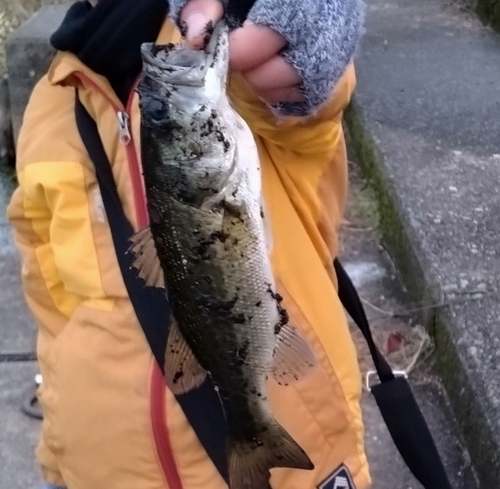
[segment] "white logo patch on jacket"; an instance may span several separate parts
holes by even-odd
[[[350,473],[345,465],[342,465],[337,469],[322,482],[317,486],[317,489],[355,489],[355,487]]]

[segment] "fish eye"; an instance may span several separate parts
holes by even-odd
[[[161,122],[167,120],[169,117],[169,105],[164,101],[160,99],[153,97],[147,97],[143,102],[143,108],[144,114],[148,118],[154,122]]]

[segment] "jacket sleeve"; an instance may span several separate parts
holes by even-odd
[[[25,114],[17,149],[17,163],[18,187],[14,192],[7,210],[7,216],[12,226],[15,242],[22,262],[22,286],[27,305],[38,327],[37,352],[39,369],[45,381],[38,393],[42,400],[45,385],[50,378],[49,359],[55,340],[67,325],[71,309],[75,307],[77,301],[74,295],[67,293],[57,269],[55,256],[50,237],[54,210],[57,209],[60,196],[36,176],[49,170],[44,159],[44,153],[56,144],[55,138],[50,137],[50,131],[45,132],[43,122],[47,122],[47,129],[51,128],[50,120],[43,119],[43,106],[48,104],[42,99],[51,100],[57,105],[57,100],[45,97],[38,86],[34,91]],[[44,479],[52,483],[64,485],[57,458],[45,441],[43,434],[36,449]],[[45,180],[50,175],[44,175]]]
[[[364,5],[361,0],[256,0],[247,18],[256,24],[270,27],[280,33],[289,42],[281,55],[298,70],[302,80],[301,88],[305,97],[305,102],[280,104],[272,108],[280,115],[307,115],[313,112],[328,99],[353,57],[362,32]],[[177,21],[179,13],[187,2],[183,0],[170,0],[172,17]],[[228,0],[222,1],[227,6]]]
[[[25,113],[17,148],[17,163],[18,186],[13,195],[7,213],[14,231],[14,239],[21,256],[23,288],[28,306],[38,324],[40,337],[49,340],[58,336],[79,302],[88,298],[103,296],[89,210],[89,199],[92,194],[83,161],[82,150],[75,138],[73,107],[74,103],[74,90],[52,86],[43,79],[34,90]],[[39,341],[42,350],[49,345]]]
[[[16,168],[17,172],[18,186],[14,192],[7,210],[7,216],[12,226],[15,243],[20,255],[22,267],[22,285],[28,307],[38,325],[39,337],[38,345],[48,349],[52,341],[63,329],[69,318],[70,305],[73,301],[67,298],[61,278],[57,270],[55,255],[50,236],[53,223],[53,214],[58,198],[55,192],[46,186],[50,164],[42,159],[47,148],[57,143],[39,129],[37,134],[36,126],[42,122],[39,117],[42,102],[36,94],[41,90],[36,86],[26,111],[18,142]],[[38,153],[41,159],[34,158]]]
[[[87,263],[82,266],[82,259],[78,254],[79,250],[84,258],[89,254],[84,245],[87,241],[82,236],[86,231],[85,215],[86,209],[78,205],[87,198],[84,188],[75,177],[82,170],[79,162],[33,161],[18,171],[19,186],[13,196],[8,209],[8,215],[14,230],[14,238],[22,259],[22,280],[27,303],[37,322],[42,336],[56,337],[62,329],[78,304],[88,296],[85,280],[88,274],[81,271],[95,269],[93,263]],[[82,283],[76,283],[81,276]]]
[[[93,167],[77,130],[74,111],[75,92],[72,86],[52,85],[45,76],[35,87],[25,112],[18,142],[16,168],[19,182],[6,211],[14,232],[14,239],[21,257],[23,290],[28,307],[34,317],[38,327],[37,355],[43,383],[39,393],[42,406],[50,410],[53,397],[47,394],[57,376],[58,348],[63,346],[66,355],[72,344],[71,326],[79,323],[74,319],[81,305],[101,311],[111,311],[117,298],[126,298],[126,291],[116,261],[116,256]],[[51,483],[63,486],[58,464],[58,458],[54,452],[49,429],[43,428],[37,456],[45,477]],[[115,113],[111,110],[102,113],[104,127],[114,127]],[[82,349],[92,348],[92,344],[81,345]],[[42,426],[51,426],[49,421]]]
[[[56,272],[54,254],[48,238],[50,223],[50,211],[44,199],[33,199],[33,192],[23,180],[14,193],[8,208],[8,216],[14,231],[14,240],[21,256],[22,268],[22,285],[27,304],[38,326],[39,333],[46,341],[42,344],[48,347],[50,342],[61,332],[68,320],[67,314],[63,312],[64,308],[57,305],[55,299],[55,295],[61,298],[63,294],[63,284]]]

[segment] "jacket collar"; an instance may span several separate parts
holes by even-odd
[[[49,68],[47,75],[49,83],[53,85],[72,86],[80,86],[78,75],[82,74],[91,81],[110,97],[112,97],[120,106],[121,103],[116,95],[107,79],[103,76],[96,73],[88,67],[73,54],[68,52],[57,52]],[[182,42],[182,38],[178,29],[170,19],[167,19],[163,25],[155,43],[162,44],[171,42],[176,43]]]

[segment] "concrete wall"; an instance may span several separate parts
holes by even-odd
[[[500,0],[477,0],[477,5],[476,9],[481,20],[487,24],[491,25],[496,31],[500,32]]]
[[[17,142],[23,114],[33,88],[36,83],[45,73],[54,55],[54,51],[49,42],[50,35],[55,31],[60,24],[68,8],[68,4],[43,7],[15,31],[7,40],[6,46],[7,60],[8,86],[10,97],[11,113],[14,141]]]
[[[10,102],[7,78],[0,75],[0,165],[2,165],[4,161],[12,162],[14,158],[14,151],[11,126]]]
[[[7,40],[6,46],[7,54],[8,86],[14,143],[17,141],[23,114],[31,92],[35,84],[46,71],[53,57],[54,52],[49,43],[49,37],[60,24],[69,6],[69,4],[43,7],[13,33]],[[492,24],[500,33],[500,0],[463,0],[465,4],[477,11],[484,22]],[[5,100],[5,82],[3,88],[0,83],[0,153],[6,153],[5,143],[11,140],[8,132],[2,130],[6,127],[4,122],[9,120],[6,104],[2,102],[2,92]]]

